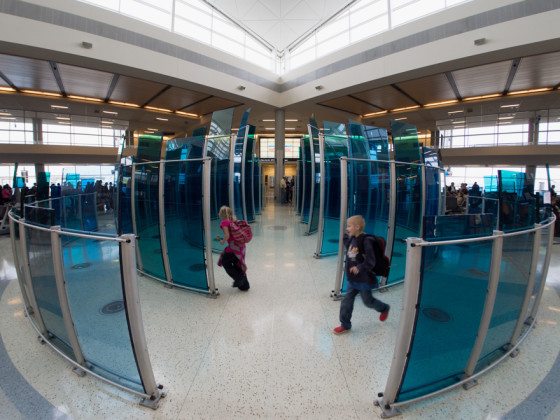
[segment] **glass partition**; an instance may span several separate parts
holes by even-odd
[[[166,279],[162,256],[162,249],[159,228],[159,163],[146,163],[134,165],[134,188],[135,234],[139,237],[138,244],[138,249],[141,259],[141,267],[144,272],[157,278]]]
[[[324,130],[323,143],[324,150],[323,157],[323,181],[321,185],[323,197],[322,220],[322,227],[320,224],[318,229],[322,229],[322,242],[319,255],[330,255],[338,253],[340,221],[341,185],[341,164],[340,157],[348,157],[348,139],[346,133],[346,126],[343,124],[323,121]]]
[[[547,226],[542,228],[539,246],[537,264],[535,278],[527,311],[527,315],[532,314],[535,306],[538,304],[537,299],[545,281],[546,281],[546,273],[548,268],[546,264],[546,259],[549,245],[550,229],[554,229],[554,227]]]
[[[245,204],[244,200],[242,182],[244,182],[243,173],[243,153],[245,148],[245,144],[249,130],[249,126],[245,126],[240,128],[237,134],[233,148],[233,177],[231,181],[233,190],[233,202],[232,206],[235,216],[239,219],[246,219]]]
[[[79,238],[61,235],[62,242],[66,244],[63,249],[63,261],[68,300],[74,325],[81,349],[87,364],[87,368],[105,378],[141,393],[145,392],[141,381],[129,332],[129,326],[124,306],[124,296],[119,258],[119,243],[112,241],[100,241],[96,239]]]
[[[422,252],[424,269],[421,274],[417,315],[413,333],[414,337],[397,401],[402,402],[442,389],[459,381],[463,374],[477,336],[481,319],[489,283],[489,274],[492,251],[492,241],[487,240],[471,243],[466,247],[460,244],[450,245],[438,245],[435,252],[429,252],[423,247]]]
[[[255,167],[254,163],[255,151],[255,127],[249,124],[248,128],[248,132],[243,155],[243,177],[244,189],[243,187],[246,216],[246,220],[249,222],[254,222],[255,220],[254,180],[255,180],[254,175]]]
[[[532,262],[532,257],[534,245],[534,232],[510,236],[505,236],[503,241],[502,260],[497,293],[494,304],[491,320],[479,360],[475,372],[482,370],[499,358],[509,349],[515,328],[519,319],[528,285]]]
[[[321,171],[323,158],[321,152],[323,148],[322,139],[316,122],[312,119],[310,119],[309,131],[310,141],[311,176],[310,203],[309,214],[308,218],[309,222],[307,233],[308,234],[314,233],[318,231],[320,215],[321,180],[324,175]]]
[[[301,141],[302,161],[302,175],[300,183],[301,194],[300,209],[303,223],[309,223],[309,218],[311,203],[311,195],[312,185],[314,182],[315,178],[313,174],[313,165],[314,163],[312,159],[313,154],[312,151],[312,143],[309,136],[303,136]]]
[[[31,228],[32,227],[25,227],[27,249],[26,250],[29,261],[29,269],[31,277],[31,283],[38,307],[39,314],[47,331],[51,342],[55,347],[73,360],[76,360],[71,347],[67,329],[64,322],[57,287],[52,255],[51,238],[50,232]]]

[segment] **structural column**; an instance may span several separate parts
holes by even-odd
[[[274,189],[276,201],[281,201],[281,191],[280,184],[281,180],[284,175],[285,142],[285,112],[282,108],[275,111],[275,183]]]

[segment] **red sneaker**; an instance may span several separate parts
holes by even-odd
[[[349,329],[345,329],[341,326],[334,328],[333,331],[334,334],[342,334],[350,331]]]
[[[385,321],[388,317],[390,309],[390,306],[388,305],[387,309],[383,312],[380,314],[379,318],[381,322]]]

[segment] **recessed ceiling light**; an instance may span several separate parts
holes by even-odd
[[[164,121],[168,121],[168,119],[166,118],[156,117],[156,120]]]
[[[154,131],[158,131],[158,129],[152,128],[147,128],[147,130],[150,130],[156,132]]]
[[[58,120],[65,120],[69,121],[71,119],[68,117],[62,117],[56,116],[58,117],[54,117]]]
[[[5,112],[0,112],[0,116],[10,116],[13,114]]]
[[[509,104],[505,105],[501,105],[501,108],[512,108],[517,107],[521,104]]]
[[[103,110],[103,113],[108,114],[114,115],[118,115],[118,112],[112,111]]]
[[[408,118],[406,117],[400,117],[402,118],[397,118],[393,120],[395,121],[405,120]]]
[[[515,117],[513,116],[501,116],[503,117],[498,117],[498,120],[505,120],[512,119]]]
[[[264,119],[261,121],[266,122],[273,122],[276,120],[274,119]]]
[[[51,108],[60,109],[68,109],[68,106],[56,105],[50,105]]]
[[[452,114],[461,113],[464,111],[462,110],[457,110],[455,111],[449,111],[448,114]]]

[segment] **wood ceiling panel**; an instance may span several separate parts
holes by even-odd
[[[0,54],[0,70],[18,89],[25,89],[54,92],[60,93],[57,83],[48,61],[38,60],[14,56]]]
[[[176,87],[172,87],[153,100],[149,105],[151,106],[176,110],[182,110],[185,106],[189,106],[209,97],[210,95]]]
[[[113,73],[106,72],[62,64],[57,64],[58,69],[61,76],[66,93],[70,95],[75,95],[105,99],[110,85],[113,78]]]
[[[405,82],[398,83],[397,86],[424,105],[439,102],[456,99],[454,92],[447,78],[444,73],[434,75]]]
[[[549,87],[553,87],[560,83],[560,51],[555,53],[545,54],[522,58],[510,89],[510,91]]]
[[[109,99],[115,101],[127,102],[142,105],[152,98],[168,85],[165,84],[139,79],[121,75],[111,96]]]
[[[373,105],[387,110],[417,105],[416,103],[397,90],[390,86],[384,86],[382,87],[355,94],[353,96],[372,104],[373,110],[369,112],[374,112],[378,109],[373,108]]]
[[[453,70],[452,74],[462,98],[497,93],[502,93],[505,87],[509,74],[510,68],[512,64],[511,60],[500,62],[454,71]]]
[[[361,115],[366,114],[372,112],[379,111],[379,109],[375,108],[368,104],[360,100],[353,98],[350,95],[341,97],[319,103],[321,105],[332,108],[338,110],[349,112],[357,115]]]
[[[216,111],[233,107],[241,105],[241,103],[213,96],[213,97],[182,109],[180,110],[185,112],[194,113],[198,115],[205,115],[210,113]]]

